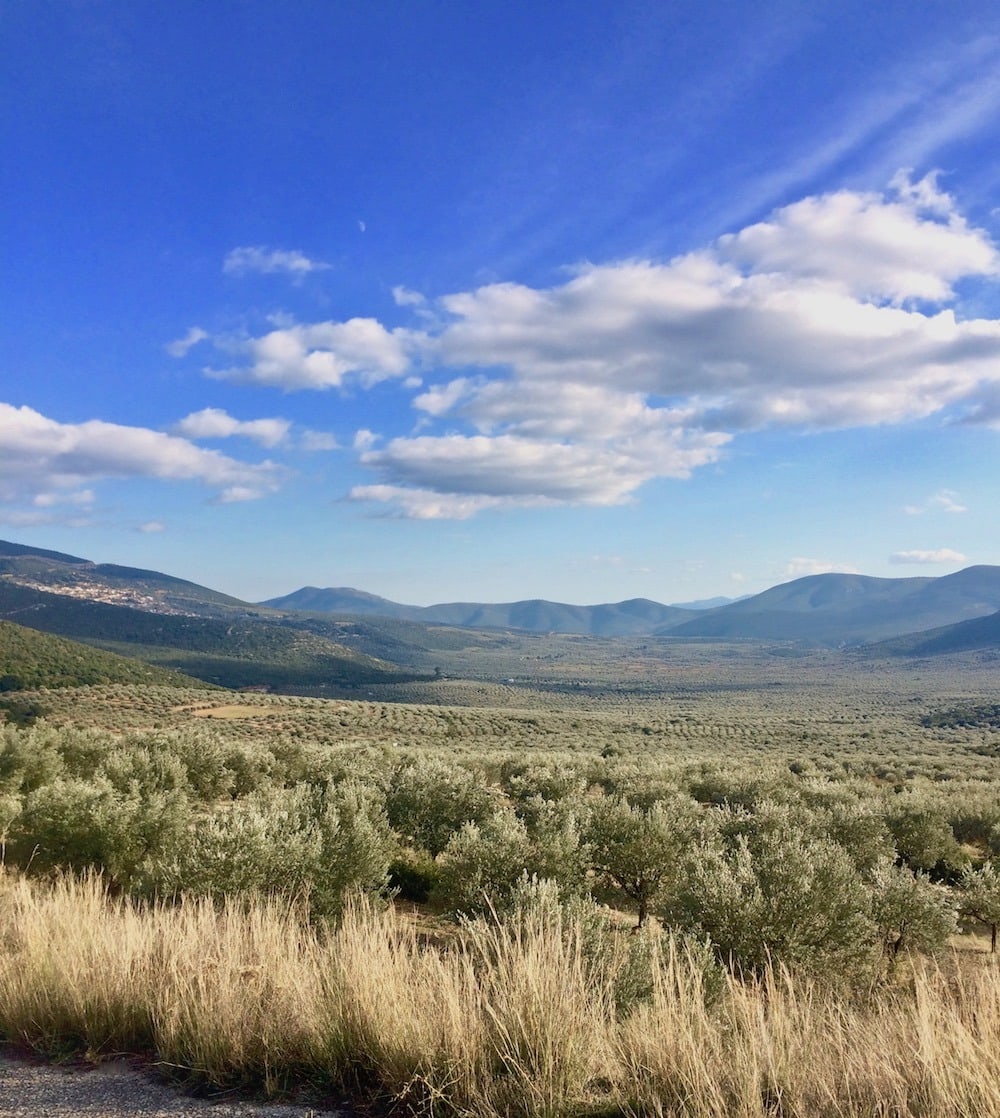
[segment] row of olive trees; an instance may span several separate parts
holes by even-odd
[[[528,880],[546,880],[567,903],[590,897],[633,911],[640,926],[651,916],[708,941],[719,960],[754,971],[775,960],[821,973],[863,973],[909,950],[938,951],[954,931],[959,913],[989,927],[995,937],[1000,915],[1000,878],[987,858],[977,865],[958,842],[944,806],[926,795],[873,795],[859,787],[742,771],[668,771],[624,765],[575,765],[522,757],[493,770],[460,765],[442,756],[399,756],[366,750],[315,750],[305,746],[244,749],[210,735],[154,734],[125,738],[40,727],[0,734],[0,822],[8,862],[36,871],[100,868],[114,890],[145,896],[277,893],[307,896],[316,915],[336,913],[352,892],[401,892],[453,913],[502,912],[516,904]],[[974,819],[966,813],[961,824],[987,854],[996,823],[986,801]]]

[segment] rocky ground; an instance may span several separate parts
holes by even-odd
[[[300,1104],[267,1104],[229,1096],[214,1098],[193,1098],[160,1080],[139,1064],[126,1061],[112,1061],[92,1067],[50,1065],[0,1053],[0,1118],[190,1118],[335,1118],[345,1118],[345,1112],[320,1109]]]

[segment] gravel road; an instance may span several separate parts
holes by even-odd
[[[170,1118],[330,1118],[346,1118],[346,1112],[316,1109],[303,1105],[275,1105],[228,1098],[217,1101],[191,1098],[158,1080],[139,1066],[123,1061],[110,1062],[93,1067],[63,1067],[22,1060],[0,1053],[0,1118]]]

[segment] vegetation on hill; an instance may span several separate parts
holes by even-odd
[[[494,604],[455,602],[423,607],[403,605],[349,588],[306,588],[262,604],[276,608],[343,615],[362,615],[484,629],[518,629],[531,632],[605,636],[659,636],[792,641],[827,647],[868,642],[978,617],[1000,609],[1000,566],[975,566],[948,576],[892,579],[833,573],[804,577],[734,602],[699,610],[638,599],[593,606],[579,606],[541,600]],[[987,643],[998,644],[995,632]]]
[[[77,687],[96,684],[124,683],[184,687],[198,686],[198,681],[188,676],[155,667],[93,648],[85,644],[53,636],[6,621],[0,621],[0,692],[10,692],[32,689]]]
[[[624,658],[619,642],[522,634],[440,654],[444,660],[492,658],[491,674],[523,670],[522,679],[373,685],[379,695],[451,694],[476,705],[326,700],[122,685],[45,692],[46,718],[30,728],[0,727],[0,824],[7,866],[0,880],[0,1036],[56,1053],[153,1052],[193,1080],[219,1089],[248,1084],[274,1094],[305,1079],[324,1095],[390,1104],[399,1110],[515,1118],[672,1113],[712,1118],[793,1116],[832,1115],[990,1113],[999,990],[988,948],[1000,922],[1000,809],[992,717],[1000,692],[992,664],[871,664],[822,651],[785,658],[743,645],[672,644]]]
[[[926,631],[913,633],[874,645],[870,650],[874,655],[938,656],[977,650],[1000,650],[1000,611],[989,615]]]
[[[277,689],[385,681],[397,677],[396,667],[294,626],[251,618],[217,618],[158,613],[50,593],[0,580],[0,614],[38,630],[68,637],[189,674],[210,683],[229,687],[268,686]]]
[[[1000,696],[990,644],[935,661],[868,657],[769,644],[464,629],[388,617],[262,615],[203,596],[195,616],[168,604],[169,577],[42,554],[1,555],[0,611],[35,627],[0,624],[2,667],[21,707],[0,728],[0,1037],[56,1053],[149,1052],[217,1089],[249,1084],[275,1094],[304,1075],[319,1089],[416,1112],[506,1118],[685,1113],[694,1117],[991,1113],[1000,1089],[989,1058],[999,1036],[997,969],[989,960],[1000,929]],[[850,626],[859,610],[886,624],[921,600],[928,611],[984,609],[996,569],[974,568],[946,580],[802,580],[745,609],[745,617]],[[359,702],[150,686],[147,666],[106,656],[96,644],[232,685],[366,696]],[[519,603],[526,626],[552,622],[551,602]],[[655,614],[652,602],[613,606],[608,623]],[[145,609],[87,595],[127,594],[152,594]],[[87,647],[34,628],[86,636]]]
[[[1000,566],[977,566],[940,578],[883,579],[857,575],[829,574],[809,576],[772,588],[757,595],[705,613],[668,631],[672,636],[720,639],[746,638],[799,641],[820,645],[858,644],[890,638],[989,614],[1000,608]]]

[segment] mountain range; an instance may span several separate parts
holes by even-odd
[[[697,616],[699,610],[662,604],[646,599],[633,599],[611,604],[581,606],[536,599],[497,604],[454,602],[423,607],[406,605],[350,588],[326,588],[305,587],[291,594],[260,603],[267,608],[323,614],[342,614],[389,618],[470,628],[507,629],[592,635],[608,637],[642,635],[669,628]]]
[[[983,617],[1000,610],[1000,566],[975,566],[942,577],[880,578],[851,574],[819,574],[800,578],[749,597],[708,608],[661,604],[644,598],[609,604],[579,606],[540,600],[493,604],[455,602],[421,607],[401,604],[350,588],[303,588],[293,593],[261,603],[263,607],[322,615],[360,615],[475,628],[493,628],[603,636],[659,636],[790,641],[829,647],[866,644]]]
[[[666,605],[643,598],[583,607],[538,599],[506,603],[445,603],[423,607],[400,604],[353,588],[307,588],[260,603],[250,603],[161,572],[93,562],[74,556],[0,540],[0,620],[74,640],[218,685],[322,694],[372,683],[430,677],[437,652],[462,650],[500,637],[505,631],[570,634],[601,638],[789,642],[816,647],[852,647],[877,656],[928,656],[954,651],[1000,649],[1000,566],[975,566],[941,577],[880,578],[851,574],[819,574],[796,579],[742,600]],[[8,673],[0,646],[0,677]]]

